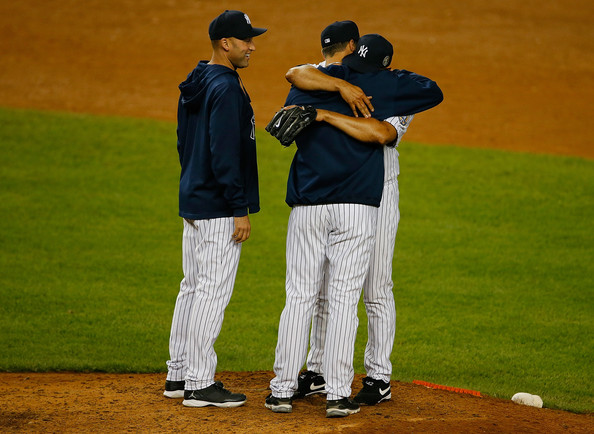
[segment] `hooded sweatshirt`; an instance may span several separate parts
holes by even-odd
[[[335,203],[355,203],[379,207],[381,201],[384,179],[383,148],[370,146],[354,139],[325,122],[315,122],[300,133],[295,140],[297,147],[291,166],[288,179],[286,201],[289,206],[300,205],[313,205]],[[334,65],[319,69],[326,74],[346,80],[362,88],[366,95],[372,95],[374,108],[373,117],[382,120],[395,116],[411,115],[434,107],[443,100],[443,93],[434,81],[422,76],[403,70],[392,71],[386,70],[362,74],[342,65]],[[308,105],[352,116],[352,111],[337,92],[313,91],[305,91],[292,86],[284,105]]]
[[[194,220],[228,217],[239,217],[259,211],[259,198],[254,116],[249,97],[242,85],[236,71],[221,65],[208,65],[206,61],[201,61],[179,86],[180,92],[178,108],[177,146],[181,168],[179,192],[179,216]]]

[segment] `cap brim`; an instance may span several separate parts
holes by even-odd
[[[266,32],[267,30],[267,28],[252,28],[252,33],[251,31],[250,37],[255,37],[260,35]]]
[[[253,28],[248,32],[244,34],[238,33],[231,35],[227,36],[215,37],[214,39],[222,39],[220,38],[227,37],[233,37],[239,39],[246,39],[258,36],[262,34],[268,30],[265,28]],[[213,37],[211,35],[211,39],[213,39]]]
[[[371,72],[379,71],[382,69],[372,65],[371,65],[363,61],[359,56],[353,53],[343,58],[342,64],[347,66],[352,69],[358,72],[364,73]]]

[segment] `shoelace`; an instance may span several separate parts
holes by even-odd
[[[215,388],[216,388],[223,393],[227,395],[231,395],[233,393],[226,389],[225,389],[221,383],[217,382],[215,383],[214,384]]]

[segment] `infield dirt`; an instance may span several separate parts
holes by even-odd
[[[272,372],[255,372],[222,372],[216,375],[231,390],[244,392],[249,398],[244,406],[233,409],[205,408],[186,408],[179,401],[163,397],[164,374],[83,374],[79,373],[21,374],[0,374],[0,431],[55,432],[193,432],[316,433],[462,433],[592,433],[594,426],[593,415],[580,415],[562,411],[521,406],[512,401],[432,389],[409,383],[392,381],[392,400],[378,405],[362,407],[360,412],[345,418],[325,419],[325,399],[319,395],[296,401],[291,414],[275,414],[263,406]],[[355,393],[360,389],[362,376],[357,374],[354,384]]]
[[[404,140],[439,145],[457,145],[594,158],[590,128],[594,95],[594,3],[584,0],[553,1],[523,0],[441,2],[437,0],[418,2],[371,0],[347,4],[334,0],[315,2],[231,1],[227,3],[183,0],[65,0],[45,1],[0,1],[0,106],[153,118],[174,121],[178,94],[177,86],[199,59],[209,59],[210,49],[206,30],[211,19],[226,8],[247,11],[253,24],[270,30],[256,39],[257,49],[248,68],[240,72],[252,99],[258,128],[262,128],[283,102],[289,87],[283,73],[296,64],[319,61],[319,33],[324,26],[335,20],[352,19],[358,23],[361,33],[381,33],[395,45],[394,67],[412,70],[437,80],[446,98],[440,106],[416,117]],[[296,403],[293,414],[277,416],[263,407],[271,372],[239,373],[221,372],[218,378],[231,388],[248,394],[247,405],[233,410],[184,408],[179,402],[161,397],[165,374],[127,375],[66,373],[0,373],[0,430],[39,432],[160,431],[241,432],[594,432],[593,415],[579,415],[560,411],[519,406],[509,401],[430,389],[407,383],[393,382],[393,400],[344,419],[324,419],[323,400],[315,397]],[[355,377],[354,392],[358,391],[361,376]]]

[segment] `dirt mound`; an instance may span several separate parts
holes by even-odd
[[[360,413],[345,418],[325,419],[325,399],[321,396],[314,396],[295,402],[292,414],[275,414],[263,406],[273,372],[260,371],[256,372],[220,372],[216,378],[234,391],[245,393],[249,399],[245,405],[234,409],[204,408],[186,408],[178,401],[162,396],[165,374],[150,374],[12,373],[0,374],[0,431],[55,432],[176,432],[188,431],[209,432],[298,432],[302,433],[347,432],[352,433],[419,432],[474,432],[497,433],[525,432],[544,433],[590,433],[594,431],[594,415],[582,415],[548,409],[539,409],[516,404],[511,401],[432,389],[409,383],[392,381],[392,400],[379,405],[362,407]],[[362,375],[357,375],[354,382],[354,394],[360,389]]]

